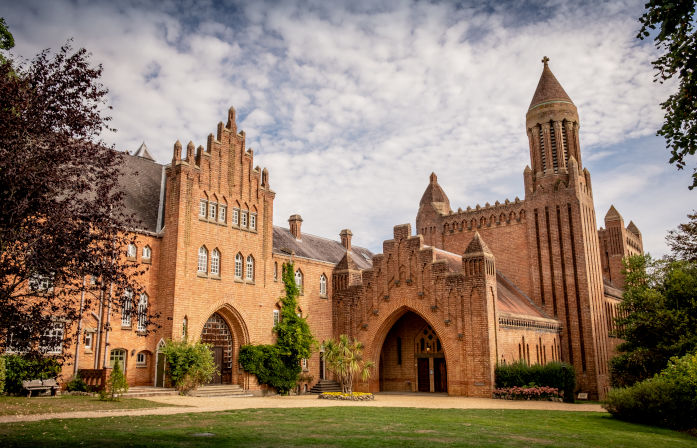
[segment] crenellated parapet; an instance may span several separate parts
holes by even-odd
[[[525,220],[525,203],[516,197],[514,201],[506,199],[503,203],[496,201],[493,206],[487,203],[483,207],[478,204],[473,208],[468,206],[466,210],[459,209],[456,213],[443,217],[443,232],[447,234],[459,231],[472,231],[483,228],[508,225],[518,223]]]

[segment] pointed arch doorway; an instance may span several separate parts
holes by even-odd
[[[216,367],[216,372],[209,384],[232,384],[233,372],[233,351],[234,345],[233,334],[226,320],[219,313],[213,313],[205,323],[201,335],[201,342],[209,344],[213,353],[214,360]]]

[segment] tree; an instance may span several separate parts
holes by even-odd
[[[647,0],[645,14],[639,19],[642,25],[637,37],[642,40],[652,35],[652,31],[659,29],[654,38],[655,46],[664,53],[652,63],[657,71],[657,80],[662,83],[677,75],[679,82],[678,90],[660,105],[665,112],[663,125],[656,134],[664,137],[671,152],[670,162],[676,165],[678,169],[684,169],[688,156],[694,156],[697,148],[697,78],[694,74],[697,64],[697,39],[694,20],[695,0],[679,0],[667,2],[660,0]],[[693,170],[691,190],[697,186],[697,167]]]
[[[677,230],[673,230],[669,231],[666,240],[674,256],[679,259],[697,262],[697,211],[693,211],[692,213],[687,215],[690,220],[688,223],[680,224]]]
[[[116,362],[113,367],[104,389],[100,391],[99,395],[101,400],[118,400],[121,395],[127,392],[129,387],[121,366],[120,362]]]
[[[185,341],[178,342],[169,340],[160,351],[165,355],[168,366],[168,374],[175,388],[183,395],[200,386],[209,383],[216,372],[216,368],[214,358],[209,346],[200,342],[192,343]]]
[[[0,50],[8,50],[14,47],[14,40],[13,36],[9,30],[5,21],[4,18],[0,17]]]
[[[628,386],[654,376],[666,367],[670,358],[674,356],[682,356],[697,349],[697,263],[687,261],[653,260],[648,256],[632,256],[625,261],[625,290],[620,310],[620,317],[615,320],[618,328],[617,335],[624,340],[618,347],[619,355],[611,359],[611,380],[614,386]]]
[[[115,304],[111,310],[121,309],[124,300],[133,300],[130,308],[136,314],[139,288],[135,264],[125,262],[124,251],[132,237],[127,232],[136,225],[133,218],[125,213],[118,184],[122,154],[106,146],[100,139],[101,132],[108,129],[106,90],[99,81],[102,71],[101,66],[91,67],[86,49],[73,51],[69,42],[52,56],[47,50],[41,52],[28,64],[15,63],[10,57],[0,62],[0,224],[0,351],[7,348],[38,353],[66,348],[65,329],[98,302]],[[131,289],[130,299],[124,292]]]
[[[360,377],[364,381],[370,377],[374,362],[363,360],[363,344],[356,339],[351,341],[347,335],[342,334],[336,342],[332,339],[324,343],[324,356],[327,368],[335,374],[342,387],[342,392],[350,394],[352,393],[353,382],[356,377]]]
[[[295,282],[294,266],[291,262],[283,264],[282,271],[282,279],[284,283],[285,295],[281,300],[280,320],[274,327],[277,337],[276,343],[272,345],[246,345],[241,347],[239,360],[244,370],[256,376],[260,384],[266,384],[275,388],[279,393],[284,395],[294,388],[298,381],[301,370],[301,361],[310,357],[316,342],[306,321],[300,314],[297,302],[299,290]]]

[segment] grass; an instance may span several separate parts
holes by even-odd
[[[697,439],[685,434],[668,430],[618,421],[603,413],[505,410],[475,410],[356,407],[293,409],[252,409],[211,413],[183,414],[163,416],[115,417],[96,419],[65,419],[0,425],[0,437],[3,447],[28,446],[111,446],[176,447],[255,446],[347,446],[351,447],[390,446],[408,447],[439,446],[507,446],[511,447],[550,446],[579,447],[594,446],[611,447],[697,447]]]
[[[10,397],[0,396],[0,415],[23,415],[52,413],[121,409],[136,409],[168,406],[168,405],[140,399],[130,398],[123,398],[118,401],[100,401],[97,397],[85,396],[64,395],[55,397],[35,397],[31,398],[21,397]]]

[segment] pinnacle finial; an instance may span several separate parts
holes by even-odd
[[[430,182],[432,183],[436,183],[437,181],[437,177],[435,173],[436,172],[432,172],[430,176]]]
[[[550,59],[546,56],[544,56],[541,61],[544,65],[545,66],[547,66]]]

